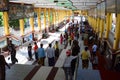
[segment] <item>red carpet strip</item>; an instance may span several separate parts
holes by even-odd
[[[32,78],[40,68],[42,66],[35,66],[32,70],[24,79],[25,80],[31,80]]]
[[[58,68],[54,67],[53,67],[48,76],[46,80],[54,80],[56,74],[58,70]]]
[[[99,49],[96,54],[97,54],[98,58],[98,63],[97,68],[96,67],[95,69],[99,69],[98,70],[100,71],[101,79],[102,80],[120,80],[120,72],[116,72],[111,70],[109,70],[105,67],[107,63],[104,56],[100,54]],[[90,53],[92,50],[91,46],[90,45],[89,47]],[[95,68],[93,66],[93,70]]]

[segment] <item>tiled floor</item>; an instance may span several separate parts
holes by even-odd
[[[76,80],[101,80],[99,71],[97,70],[93,70],[89,69],[85,70],[86,69],[82,70],[84,69],[78,69],[77,78]]]
[[[81,56],[81,52],[79,55],[79,63],[76,76],[77,76],[76,79],[77,80],[101,80],[101,79],[100,75],[99,70],[94,70],[92,69],[92,65],[90,61],[89,60],[89,65],[88,69],[82,69],[82,63]],[[84,46],[85,48],[84,43],[84,42],[81,38],[80,36],[79,43],[80,47],[80,51],[84,50]],[[90,51],[88,51],[89,53],[90,55]]]
[[[35,66],[36,65],[32,65],[35,60],[35,59],[32,61],[28,61],[27,47],[29,43],[33,43],[32,42],[28,42],[22,46],[17,50],[16,57],[18,59],[18,63],[16,63],[16,64],[11,66],[11,69],[7,69],[6,72],[6,80],[24,80],[25,76],[27,76],[27,75]],[[42,43],[45,45],[43,46],[45,50],[47,48],[49,43],[53,42],[53,45],[55,41],[58,40],[59,40],[60,34],[64,32],[64,31],[63,27],[61,30],[60,28],[60,32],[50,33],[49,32],[50,36],[50,37],[46,39],[42,39],[41,41],[37,43],[39,48],[40,43]],[[8,56],[5,58],[7,63],[11,63],[11,61],[10,56]],[[47,63],[47,59],[46,57],[45,62],[46,67],[48,64],[47,65],[48,61]],[[61,44],[60,49],[63,49],[64,47],[64,45],[62,45]],[[34,78],[33,78],[32,80],[38,80]],[[59,72],[62,70],[58,70]],[[63,74],[63,70],[62,73],[60,74]],[[33,57],[34,59],[34,54]],[[46,70],[47,68],[44,69]],[[49,66],[48,68],[50,68]],[[41,70],[43,70],[42,68]]]
[[[27,47],[25,47],[29,44],[25,44],[27,45],[23,45],[25,46],[20,48],[19,49],[17,52],[17,58],[19,62],[17,62],[19,63],[12,66],[11,65],[11,69],[7,69],[6,74],[6,80],[24,80],[24,78],[28,75],[30,71],[32,71],[35,66],[36,65],[30,65],[36,60],[30,61],[28,61],[27,56],[28,58],[27,51]],[[99,71],[97,70],[92,70],[92,65],[89,61],[89,66],[88,70],[83,70],[82,67],[82,62],[80,57],[79,59],[79,63],[77,71],[77,79],[75,80],[101,80],[100,77]],[[31,79],[32,80],[47,80],[47,79],[51,72],[55,72],[53,71],[57,68],[53,67],[48,67],[47,64],[48,66],[47,61],[47,60],[46,58],[45,66],[40,67],[40,68],[36,73]],[[53,33],[49,33],[51,36],[47,39],[42,39],[41,42],[38,42],[38,47],[42,41],[43,45],[44,43],[44,48],[46,49],[49,43],[50,43],[55,40],[58,40],[60,35],[60,34],[64,32],[64,28],[63,27],[60,31],[60,32]],[[54,76],[54,80],[64,80],[65,78],[64,72],[63,69],[58,66],[55,66],[59,69],[56,70],[56,74]],[[82,40],[80,38],[79,42],[79,46],[80,44],[81,52],[84,48],[84,45]],[[9,57],[6,57],[6,60],[9,64],[10,62],[10,58],[9,60],[7,59],[11,56],[7,56]],[[63,49],[64,45],[61,45],[60,48]],[[65,53],[64,50],[63,53]],[[62,58],[64,61],[63,57]]]
[[[16,58],[18,59],[18,63],[16,64],[30,64],[31,65],[35,60],[34,56],[33,55],[34,60],[32,61],[28,61],[28,58],[27,47],[29,43],[34,43],[32,42],[28,42],[23,45],[24,46],[19,47],[18,51],[17,49]],[[61,32],[52,33],[48,33],[50,34],[50,37],[46,39],[41,39],[41,41],[37,43],[38,45],[38,47],[40,47],[40,43],[43,43],[44,44],[43,47],[45,50],[47,48],[49,43],[53,42],[53,45],[55,41],[60,39],[59,38],[59,37],[61,33],[63,33],[62,29]],[[11,63],[10,55],[5,58],[7,63]],[[33,50],[32,53],[34,53]],[[62,48],[61,46],[60,48]]]
[[[36,65],[22,65],[16,64],[12,66],[11,69],[7,69],[6,72],[6,80],[24,80],[24,79],[35,66]]]

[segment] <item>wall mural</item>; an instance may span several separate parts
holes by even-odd
[[[9,16],[9,20],[14,20],[24,18],[24,12],[23,14],[24,10],[24,6],[20,4],[10,3],[9,6],[9,13],[8,11]]]
[[[9,0],[0,0],[0,9],[1,13],[3,11],[8,11],[8,4]]]
[[[13,20],[27,18],[35,16],[34,15],[34,7],[31,5],[25,5],[17,3],[10,3],[9,6],[9,11],[8,12],[9,16],[9,20]]]
[[[34,7],[31,5],[24,5],[24,14],[26,18],[33,17],[34,15]]]

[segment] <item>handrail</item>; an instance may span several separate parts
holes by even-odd
[[[79,57],[78,55],[76,65],[74,73],[74,77],[73,80],[76,80],[77,78],[77,74],[79,62]]]

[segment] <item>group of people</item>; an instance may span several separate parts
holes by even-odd
[[[36,63],[37,61],[39,65],[44,65],[46,56],[48,59],[48,65],[50,66],[54,66],[55,62],[55,61],[59,56],[59,46],[58,41],[56,41],[54,46],[53,48],[52,43],[49,43],[48,48],[46,50],[43,48],[43,44],[41,43],[39,48],[36,42],[34,42],[34,47],[33,48],[36,61]],[[32,59],[33,61],[32,54],[32,47],[31,42],[28,46],[28,54],[30,62]]]
[[[75,71],[76,65],[78,61],[78,57],[80,50],[80,46],[78,45],[78,41],[77,40],[73,40],[71,47],[71,48],[66,51],[66,56],[67,56],[64,63],[63,68],[65,72],[66,78],[66,80],[69,80],[69,76],[70,76],[70,80],[73,80],[74,73]]]
[[[85,48],[80,52],[80,46],[78,45],[79,43],[79,39],[80,33],[79,28],[77,25],[76,27],[72,26],[73,27],[69,26],[67,30],[67,33],[65,33],[65,39],[67,43],[67,40],[69,44],[71,47],[72,48],[67,50],[69,51],[66,51],[66,56],[67,56],[65,60],[63,68],[65,72],[66,78],[66,80],[74,80],[73,79],[74,73],[76,66],[76,62],[78,65],[79,61],[79,52],[80,54],[81,52],[82,67],[82,69],[88,69],[89,65],[89,61],[91,61],[91,62],[95,67],[98,63],[98,59],[96,55],[97,49],[98,48],[96,43],[94,43],[94,45],[92,47],[92,51],[91,55],[88,51],[89,49],[86,45]],[[60,41],[62,44],[62,34],[60,37]],[[67,39],[66,37],[67,35]],[[92,58],[92,62],[91,60]],[[70,79],[69,78],[70,76]]]
[[[65,73],[66,79],[64,80],[73,80],[74,73],[76,68],[76,64],[77,64],[79,60],[79,56],[78,58],[80,52],[79,39],[79,33],[78,29],[79,29],[76,23],[75,26],[71,24],[71,26],[70,24],[67,30],[64,35],[64,41],[63,42],[67,44],[68,42],[69,44],[68,45],[72,47],[66,51],[66,57],[63,67]],[[60,37],[60,43],[62,39],[61,38],[62,34]]]
[[[80,51],[79,40],[79,36],[80,34],[78,25],[75,26],[75,27],[72,25],[68,27],[67,31],[65,31],[64,37],[61,33],[60,38],[60,44],[65,44],[70,43],[68,44],[72,47],[66,52],[66,56],[67,56],[64,63],[63,68],[65,72],[66,78],[66,80],[68,80],[69,76],[70,76],[70,80],[73,80],[74,72],[75,72],[76,64],[80,63],[79,62],[79,55]],[[30,61],[33,60],[32,51],[33,49],[34,51],[34,53],[36,61],[38,64],[44,66],[45,64],[45,59],[47,56],[48,60],[48,65],[50,66],[54,66],[55,64],[56,59],[58,58],[60,53],[59,49],[59,45],[58,41],[56,41],[54,47],[50,42],[47,49],[46,50],[43,48],[43,44],[41,43],[39,48],[36,42],[34,42],[34,46],[32,48],[32,44],[30,43],[27,48],[28,52],[29,59]],[[88,47],[85,47],[83,51],[81,51],[82,67],[83,69],[87,69],[89,65],[89,61],[91,56],[90,55],[88,51]],[[11,40],[10,40],[8,45],[8,49],[11,55],[11,60],[12,64],[14,64],[18,61],[16,57],[16,49],[14,43],[13,45]],[[95,61],[96,57],[97,46],[95,43],[92,48],[92,57]],[[10,67],[5,61],[4,56],[1,56],[0,54],[0,65],[3,61],[4,62],[4,66],[7,65],[10,69]],[[5,67],[0,67],[0,70],[4,69],[5,70]],[[5,71],[2,73],[2,77],[3,75],[5,76]],[[4,78],[5,78],[4,76],[3,79],[0,79],[1,80],[5,80]],[[96,65],[99,62],[95,62]],[[0,75],[1,77],[1,73]]]
[[[0,54],[0,80],[6,80],[5,77],[6,77],[5,70],[6,72],[6,67],[4,66],[7,66],[10,70],[10,66],[6,61],[4,56]],[[11,40],[9,40],[7,48],[8,48],[8,53],[11,54],[11,60],[12,64],[14,64],[19,61],[17,59],[16,56],[16,48],[14,44],[13,44]]]
[[[5,77],[6,77],[5,70],[6,72],[6,67],[4,66],[7,66],[10,70],[10,65],[6,62],[4,56],[2,55],[0,55],[0,80],[6,80]]]
[[[84,68],[87,69],[88,68],[89,62],[90,60],[92,63],[94,68],[95,67],[96,69],[98,62],[98,58],[96,54],[98,46],[97,48],[97,46],[95,42],[92,47],[92,50],[91,55],[88,51],[88,47],[84,47],[86,48],[81,52],[82,66],[83,70]]]

